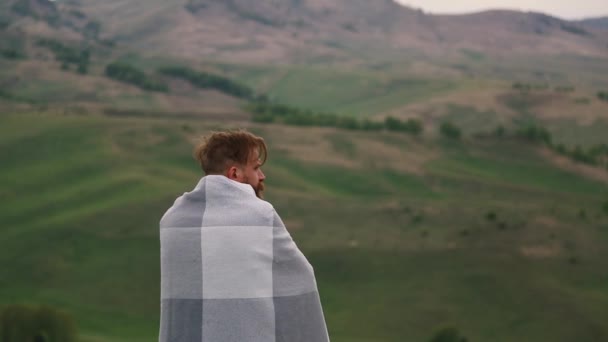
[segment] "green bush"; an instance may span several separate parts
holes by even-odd
[[[606,101],[608,102],[608,91],[601,91],[597,93],[597,97],[601,100]]]
[[[23,59],[25,58],[25,54],[21,51],[14,48],[8,48],[0,50],[0,56],[1,56],[6,59],[14,60]]]
[[[485,214],[487,215],[485,216],[488,221],[496,221],[497,217],[497,214],[495,212],[491,211]]]
[[[75,342],[77,338],[76,330],[74,322],[71,316],[64,312],[47,306],[10,305],[0,311],[0,342],[62,342]]]
[[[506,132],[506,130],[504,126],[502,125],[498,125],[494,130],[493,135],[494,133],[494,136],[501,138],[505,136]]]
[[[534,124],[530,124],[519,129],[517,133],[518,136],[527,140],[534,143],[543,143],[547,145],[551,146],[552,142],[552,137],[550,132],[545,128]]]
[[[466,338],[460,335],[460,332],[455,328],[450,327],[439,330],[431,339],[430,342],[467,342]]]
[[[409,119],[404,122],[400,120],[390,116],[385,119],[384,125],[387,130],[392,131],[397,131],[409,133],[414,135],[418,135],[423,132],[423,128],[422,124],[419,120],[413,119]]]
[[[462,134],[460,128],[459,128],[450,122],[443,122],[440,127],[440,131],[443,136],[447,138],[456,140],[460,139],[460,138]]]
[[[575,161],[591,165],[595,165],[598,163],[597,162],[596,158],[587,151],[583,150],[580,146],[576,146],[574,150],[570,152],[570,157]]]
[[[604,213],[608,215],[608,200],[604,202],[602,206],[602,211],[603,209]]]

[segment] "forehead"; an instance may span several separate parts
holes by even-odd
[[[249,163],[253,163],[256,164],[261,163],[260,158],[260,154],[259,149],[255,148],[251,151],[249,159]]]

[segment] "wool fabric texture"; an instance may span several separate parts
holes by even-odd
[[[313,268],[295,244],[279,216],[271,204],[256,197],[252,187],[218,175],[211,175],[202,178],[193,190],[177,198],[173,206],[165,213],[160,222],[161,264],[161,316],[159,342],[328,342],[329,338],[316,284]]]

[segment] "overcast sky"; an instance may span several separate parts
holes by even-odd
[[[411,7],[420,8],[426,12],[445,14],[443,13],[467,13],[490,9],[510,9],[541,12],[567,19],[578,19],[590,17],[608,16],[608,0],[538,0],[534,1],[526,0],[395,0]]]

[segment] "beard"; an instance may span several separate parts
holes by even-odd
[[[253,187],[255,191],[256,196],[261,199],[264,199],[264,196],[265,186],[263,182],[264,181],[260,181],[257,187]]]
[[[263,199],[264,199],[264,197],[265,185],[263,181],[259,181],[257,186],[255,186],[249,182],[249,179],[250,178],[246,177],[243,182],[248,184],[251,185],[255,192],[255,194],[258,198]]]

